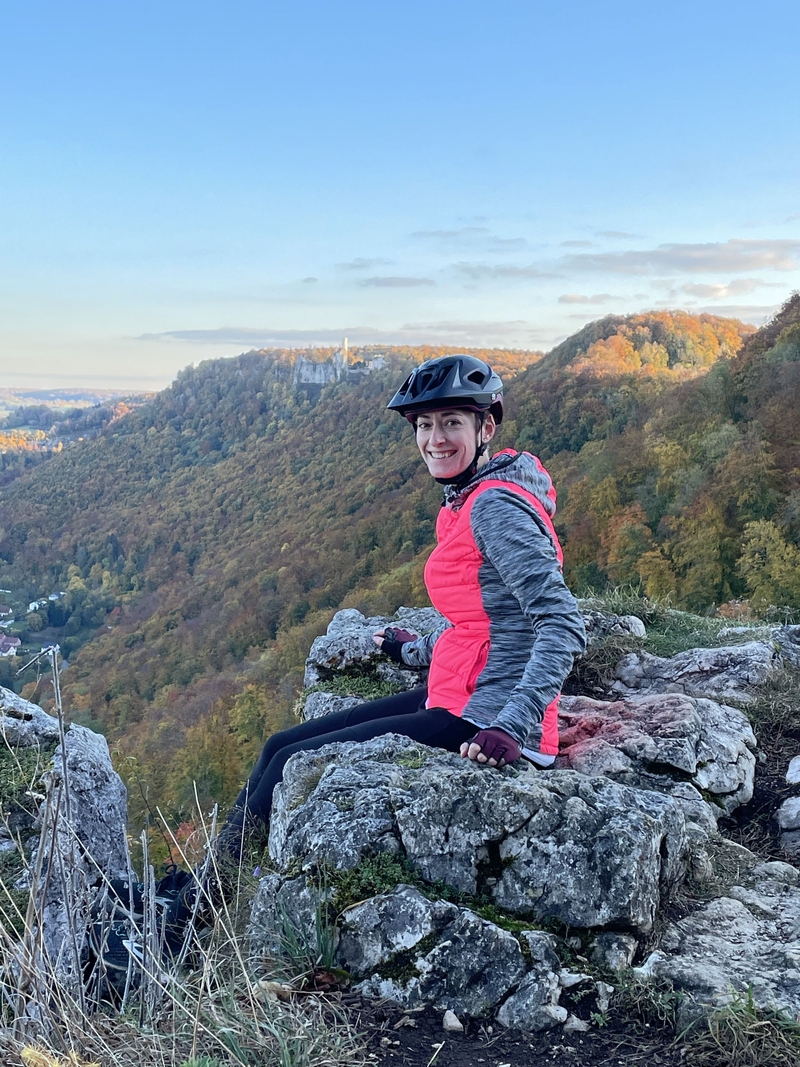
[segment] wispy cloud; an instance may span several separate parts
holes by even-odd
[[[473,238],[480,235],[485,235],[489,233],[488,228],[484,226],[467,226],[454,229],[420,230],[412,232],[411,237],[419,239],[446,241],[452,241],[461,240],[465,238]]]
[[[569,269],[579,271],[600,271],[628,275],[648,274],[652,271],[661,272],[714,273],[719,272],[734,273],[761,269],[792,270],[799,266],[800,240],[754,240],[732,239],[726,242],[699,244],[663,244],[654,249],[609,253],[589,253],[564,256],[561,262]]]
[[[569,293],[561,295],[557,301],[562,304],[581,304],[581,305],[606,303],[608,301],[620,299],[611,294],[605,293],[590,295]]]
[[[309,276],[302,279],[302,282],[306,284],[309,283],[314,283],[318,282],[318,278],[314,276]]]
[[[465,226],[454,229],[422,230],[413,232],[410,237],[436,243],[445,248],[452,248],[460,245],[478,249],[485,252],[502,254],[508,252],[520,251],[527,247],[527,240],[522,237],[505,237],[491,233],[486,226]]]
[[[641,239],[642,235],[623,231],[613,230],[596,231],[597,236],[609,239]]]
[[[769,320],[780,309],[780,304],[773,305],[732,305],[695,307],[690,309],[693,313],[704,313],[724,317],[736,318],[753,325],[760,326]]]
[[[375,276],[368,278],[359,280],[357,284],[364,287],[393,288],[409,288],[423,286],[431,286],[436,285],[432,278],[420,277],[391,276]]]
[[[746,295],[759,288],[770,284],[754,278],[734,279],[726,284],[708,284],[688,283],[681,286],[680,291],[689,295],[705,298],[721,299]]]
[[[578,248],[588,248],[593,246],[593,242],[586,240],[569,240],[561,242],[561,247]]]
[[[454,270],[461,275],[476,280],[486,278],[504,278],[508,279],[521,278],[552,278],[559,277],[559,275],[545,272],[533,265],[526,266],[498,265],[479,262],[470,262],[462,261],[452,265]]]
[[[526,348],[536,347],[546,343],[532,323],[524,320],[490,321],[447,320],[430,322],[408,322],[396,328],[381,328],[359,325],[340,325],[335,328],[325,327],[302,329],[227,327],[210,330],[177,330],[154,334],[143,334],[137,340],[155,342],[186,342],[199,345],[234,346],[255,349],[277,346],[305,347],[338,345],[344,335],[354,344],[424,344],[433,342],[469,346],[490,346],[497,345]]]
[[[350,261],[335,263],[336,267],[343,270],[354,271],[373,269],[384,266],[389,265],[391,261],[383,258],[368,258],[358,257]]]

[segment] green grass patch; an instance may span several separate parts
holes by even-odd
[[[647,637],[641,640],[633,639],[634,647],[643,648],[654,655],[669,656],[700,647],[716,647],[739,644],[764,636],[768,628],[762,623],[743,624],[719,617],[702,616],[675,609],[667,603],[650,598],[629,587],[609,591],[601,594],[592,593],[580,602],[585,609],[620,615],[635,615],[646,625]],[[740,632],[726,634],[722,631],[734,629]]]
[[[323,692],[345,697],[357,697],[365,701],[388,697],[404,691],[404,687],[398,684],[386,681],[369,672],[354,672],[341,672],[318,684],[307,688],[302,691],[295,705],[295,712],[300,718],[308,696],[316,692]]]

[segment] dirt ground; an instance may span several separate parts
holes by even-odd
[[[594,1026],[588,1033],[565,1033],[561,1026],[549,1032],[529,1034],[505,1029],[497,1023],[490,1024],[464,1019],[465,1033],[448,1033],[443,1030],[442,1013],[430,1010],[405,1013],[392,1003],[366,1004],[351,1005],[360,1027],[368,1034],[368,1053],[380,1067],[468,1067],[531,1067],[535,1064],[561,1064],[579,1067],[633,1067],[646,1064],[650,1067],[678,1067],[686,1062],[671,1033],[612,1019],[602,1028]]]

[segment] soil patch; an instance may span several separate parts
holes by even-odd
[[[601,1027],[594,1026],[587,1033],[566,1033],[561,1026],[547,1032],[529,1034],[503,1028],[498,1024],[463,1018],[464,1033],[448,1033],[443,1030],[442,1013],[430,1009],[406,1012],[389,1002],[370,1002],[347,997],[357,1025],[366,1035],[370,1057],[382,1067],[507,1067],[527,1067],[540,1063],[574,1064],[578,1067],[632,1067],[646,1064],[650,1067],[675,1067],[686,1062],[671,1030],[651,1027],[623,1018],[611,1018]]]

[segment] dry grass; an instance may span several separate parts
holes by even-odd
[[[800,1062],[800,1024],[782,1012],[757,1009],[751,994],[737,998],[725,1008],[711,1015],[686,1036],[684,1054],[686,1061],[694,1067],[796,1067]]]
[[[144,916],[129,938],[130,965],[122,997],[103,997],[102,975],[97,967],[76,967],[72,949],[81,950],[86,939],[85,918],[72,924],[61,959],[49,959],[41,937],[45,883],[37,870],[27,904],[15,914],[23,936],[15,938],[5,923],[0,953],[0,1059],[5,1063],[41,1067],[218,1067],[233,1065],[249,1067],[353,1067],[366,1062],[361,1037],[333,1000],[284,986],[276,997],[275,984],[263,981],[271,961],[248,959],[245,929],[252,886],[240,878],[231,902],[219,905],[201,939],[191,930],[176,965],[164,961],[163,934],[155,917],[154,878],[146,882]],[[68,915],[86,916],[86,899],[69,899],[76,882],[68,877],[63,883]],[[52,838],[54,820],[62,818],[59,804],[50,802],[42,836]]]

